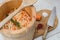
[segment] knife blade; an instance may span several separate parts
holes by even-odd
[[[48,31],[48,27],[50,26],[53,27],[54,25],[55,20],[56,16],[56,8],[55,6],[52,10],[52,11],[47,23],[47,26],[44,33],[42,37],[44,39],[42,40],[46,40],[46,36]]]
[[[48,20],[47,25],[53,27],[54,25],[55,20],[56,16],[56,7],[54,7],[52,11],[49,19]]]

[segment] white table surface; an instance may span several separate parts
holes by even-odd
[[[54,35],[60,31],[60,25],[59,25],[60,24],[60,5],[59,4],[60,4],[60,0],[38,0],[37,3],[34,5],[36,8],[37,11],[41,10],[41,9],[49,9],[52,10],[53,7],[56,6],[57,9],[58,25],[56,29],[48,33],[47,37],[48,39],[47,40],[49,40],[49,39],[52,40],[51,38],[48,37],[51,37],[52,35]],[[42,36],[38,38],[35,39],[35,40],[42,40]],[[58,38],[57,38],[58,36],[55,36],[55,39],[58,40]],[[60,34],[59,34],[60,35]],[[52,37],[53,38],[53,37]],[[54,39],[53,40],[54,40]]]
[[[35,7],[36,7],[36,11],[42,10],[41,9],[49,9],[52,10],[53,7],[56,6],[57,9],[58,25],[56,29],[48,33],[48,35],[47,35],[47,40],[60,40],[60,36],[59,37],[60,33],[59,34],[56,34],[57,33],[60,31],[60,25],[59,24],[60,24],[60,18],[59,17],[60,17],[60,0],[37,0],[37,3],[34,4]],[[35,40],[42,40],[42,36],[41,36],[35,39]],[[0,40],[3,40],[3,36],[0,34]],[[2,3],[4,0],[0,0],[0,3]],[[53,37],[52,35],[54,35]],[[55,34],[56,34],[56,35]]]

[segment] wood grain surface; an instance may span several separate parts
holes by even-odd
[[[34,35],[34,38],[36,38],[44,34],[44,30],[46,29],[46,25],[48,20],[51,13],[51,10],[46,9],[42,9],[44,10],[39,10],[41,11],[37,12],[37,14],[42,15],[43,12],[45,12],[49,14],[47,15],[49,16],[45,17],[42,16],[42,19],[40,21],[36,21],[34,26],[36,27],[36,31]],[[57,27],[58,22],[58,18],[56,17],[54,26],[52,28],[51,25],[48,29],[48,33],[49,32],[53,30]],[[43,26],[41,29],[37,30],[37,28],[38,24],[42,24]]]

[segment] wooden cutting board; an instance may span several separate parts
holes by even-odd
[[[46,25],[48,20],[51,13],[51,10],[46,9],[42,9],[44,10],[40,10],[40,11],[36,13],[42,16],[42,19],[40,21],[36,21],[34,26],[36,27],[36,32],[35,30],[34,38],[36,38],[44,34],[44,30],[45,30],[47,26]],[[48,33],[49,32],[53,30],[57,27],[58,21],[57,17],[56,17],[54,26],[52,28],[51,25],[48,29]],[[48,16],[47,17],[43,17],[42,14],[44,12],[48,13]],[[38,24],[42,24],[42,28],[38,29],[37,28]]]

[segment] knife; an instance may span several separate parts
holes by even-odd
[[[48,27],[50,26],[53,27],[54,25],[55,20],[56,16],[56,8],[55,6],[52,10],[52,11],[47,23],[47,26],[44,33],[42,37],[44,39],[42,40],[46,40],[46,36],[48,31]]]

